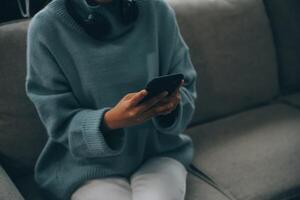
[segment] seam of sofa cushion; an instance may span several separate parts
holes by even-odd
[[[23,19],[8,20],[10,21],[2,22],[0,23],[0,27],[3,26],[9,25],[13,24],[18,23],[29,21],[32,19],[30,18],[22,18]]]

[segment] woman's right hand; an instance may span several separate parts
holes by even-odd
[[[112,130],[113,129],[123,128],[143,123],[144,122],[159,114],[158,110],[154,109],[156,104],[168,94],[166,91],[161,93],[154,97],[141,104],[137,105],[147,94],[147,91],[144,89],[140,91],[135,93],[129,93],[122,98],[114,107],[105,113],[104,118],[104,122],[107,128]]]

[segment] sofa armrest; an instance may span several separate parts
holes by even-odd
[[[15,185],[9,177],[5,171],[0,164],[0,199],[3,200],[24,200],[24,199],[18,190]]]

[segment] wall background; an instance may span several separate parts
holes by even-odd
[[[17,0],[1,0],[0,3],[0,23],[1,23],[13,20],[25,18],[21,15],[18,5]],[[52,0],[30,0],[30,15],[32,16],[41,9],[48,3]],[[20,0],[21,3],[23,7],[23,10],[25,10],[25,0]]]

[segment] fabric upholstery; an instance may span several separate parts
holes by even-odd
[[[274,39],[277,49],[278,53],[278,57],[280,76],[280,82],[281,88],[283,93],[290,93],[296,91],[300,91],[300,26],[300,0],[265,0],[266,7],[272,26],[274,34]]]
[[[202,180],[195,176],[190,173],[188,173],[187,180],[186,196],[186,200],[228,200],[227,197],[226,197],[214,188]]]
[[[12,169],[10,174],[14,173],[15,176],[22,174],[33,167],[34,163],[44,144],[46,133],[36,113],[32,104],[25,95],[25,69],[26,39],[26,34],[29,20],[19,20],[16,22],[7,23],[4,25],[0,26],[0,53],[1,57],[0,62],[0,73],[2,76],[0,80],[0,89],[1,93],[0,104],[0,153],[1,155],[0,160],[5,167]]]
[[[9,178],[7,174],[4,170],[0,164],[0,199],[3,200],[24,200],[24,199],[18,190],[15,186],[11,179]]]
[[[269,22],[265,12],[263,2],[258,0],[168,0],[176,12],[179,25],[184,38],[190,48],[191,58],[198,73],[198,82],[197,86],[199,93],[196,107],[196,111],[192,123],[204,121],[239,111],[268,101],[278,94],[278,86],[276,54]]]
[[[16,186],[22,194],[26,200],[48,200],[43,196],[36,183],[34,179],[34,177],[33,173],[29,173],[29,174],[19,177],[14,180]]]
[[[300,177],[300,162],[299,158],[300,146],[300,112],[299,110],[284,104],[274,104],[247,111],[203,125],[194,127],[187,130],[187,134],[191,135],[195,145],[195,151],[194,164],[210,176],[219,184],[229,191],[239,200],[251,199],[252,200],[269,200],[287,198],[296,195],[300,195],[300,187],[299,183]]]
[[[280,97],[280,99],[279,100],[291,105],[292,106],[294,106],[300,109],[300,93],[296,93],[294,94],[293,94],[285,96]]]

